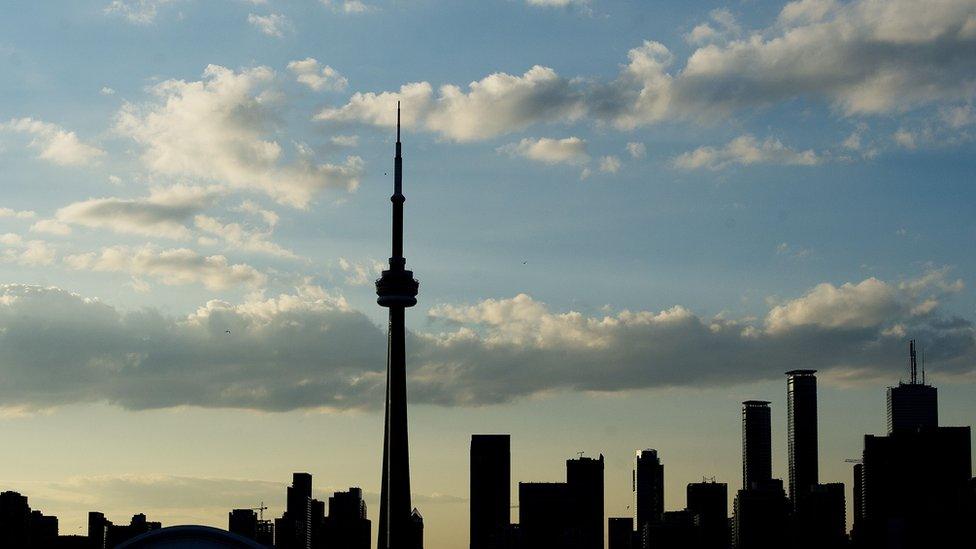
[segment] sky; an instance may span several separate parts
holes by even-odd
[[[225,527],[227,510],[266,503],[277,517],[292,471],[313,472],[316,495],[360,485],[375,509],[381,460],[385,311],[376,305],[373,283],[388,256],[395,104],[403,103],[407,262],[421,282],[419,304],[407,313],[412,481],[430,549],[467,547],[467,448],[472,432],[512,433],[513,481],[563,481],[565,458],[605,454],[607,515],[630,514],[630,471],[635,449],[658,448],[666,468],[666,508],[683,508],[685,484],[707,477],[741,487],[740,402],[753,398],[772,401],[775,474],[786,476],[785,370],[819,369],[821,482],[848,482],[865,433],[884,432],[884,388],[907,376],[907,340],[918,339],[929,380],[939,387],[941,423],[970,426],[976,416],[976,298],[976,187],[976,0],[836,0],[693,2],[582,0],[92,0],[37,2],[12,0],[0,18],[0,314],[0,488],[24,492],[34,508],[60,516],[62,533],[79,533],[90,509],[121,523],[139,511],[165,524],[198,523]]]

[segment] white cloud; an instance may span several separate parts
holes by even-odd
[[[38,221],[31,226],[29,230],[32,232],[38,232],[61,236],[65,236],[71,234],[72,230],[68,225],[54,219],[44,219]]]
[[[869,278],[857,284],[846,283],[838,287],[827,283],[820,284],[805,295],[770,310],[765,321],[768,330],[774,333],[801,326],[815,326],[825,328],[866,328],[879,325],[903,312],[904,305],[899,299],[897,289],[886,283],[874,278]]]
[[[903,128],[896,131],[892,136],[893,140],[902,147],[908,149],[915,149],[917,146],[917,141],[914,133]]]
[[[685,37],[686,41],[694,45],[702,45],[712,43],[725,42],[741,34],[741,29],[731,12],[727,9],[715,9],[710,12],[710,21],[695,26]]]
[[[167,285],[201,284],[211,290],[220,290],[239,285],[243,285],[256,288],[264,285],[267,279],[265,275],[247,264],[231,264],[223,255],[203,256],[192,250],[184,248],[163,250],[148,245],[140,248],[134,248],[119,246],[104,248],[98,253],[93,252],[66,256],[62,261],[70,268],[78,270],[89,270],[99,272],[119,272],[129,274],[135,277],[152,277]]]
[[[356,135],[335,135],[330,138],[330,142],[334,145],[342,147],[354,147],[358,146],[359,141],[359,137]]]
[[[377,9],[373,6],[365,3],[360,0],[321,0],[324,5],[330,7],[333,11],[350,14],[359,14],[368,12]]]
[[[245,200],[233,211],[237,211],[257,215],[261,217],[269,228],[274,228],[278,223],[280,219],[279,215],[274,211],[262,208],[256,203],[249,200]]]
[[[462,142],[480,140],[522,129],[539,122],[571,121],[581,117],[584,113],[581,95],[570,82],[560,77],[551,68],[536,66],[520,76],[496,73],[469,84],[466,92],[456,85],[443,85],[435,98],[431,84],[424,82],[405,84],[398,92],[368,93],[357,93],[342,107],[324,109],[315,116],[319,120],[346,122],[354,121],[392,128],[396,118],[396,101],[403,103],[403,122],[408,128],[417,125],[450,139]]]
[[[282,247],[271,240],[272,230],[262,231],[250,229],[239,223],[224,223],[212,217],[198,214],[194,219],[194,223],[197,229],[204,233],[212,235],[220,239],[233,249],[270,255],[292,259],[299,258],[295,253]]]
[[[558,7],[562,8],[572,6],[585,6],[589,4],[589,0],[526,0],[528,5],[538,7]]]
[[[171,187],[153,189],[148,197],[132,199],[114,197],[91,199],[71,204],[58,210],[54,219],[62,223],[79,225],[92,228],[106,228],[118,233],[178,239],[186,239],[190,237],[190,232],[185,223],[194,215],[210,205],[216,195],[216,189],[181,185],[176,185]]]
[[[101,88],[100,93],[103,95],[107,96],[111,96],[116,94],[116,90],[110,87],[106,86],[105,86]]]
[[[629,142],[626,146],[626,150],[631,158],[636,160],[645,158],[646,154],[646,147],[644,143],[638,142]]]
[[[291,24],[287,17],[281,14],[258,15],[252,13],[248,15],[247,21],[265,35],[282,38],[284,32],[291,29]]]
[[[36,217],[36,212],[29,210],[15,210],[10,208],[4,207],[0,207],[0,218],[10,217],[18,219],[31,219]]]
[[[348,156],[342,164],[316,163],[309,155],[299,154],[288,162],[278,142],[264,137],[270,130],[272,121],[267,90],[275,74],[265,66],[237,72],[213,65],[207,67],[202,81],[167,80],[151,88],[158,101],[139,106],[128,104],[119,112],[116,127],[121,134],[129,136],[144,147],[143,162],[155,173],[177,177],[201,178],[226,184],[233,187],[262,191],[281,203],[305,208],[318,191],[329,188],[357,189],[364,164],[358,156]]]
[[[622,166],[620,159],[616,156],[605,156],[600,158],[599,167],[600,171],[604,173],[614,174],[618,173]]]
[[[28,134],[32,136],[31,147],[40,150],[39,158],[64,166],[83,166],[92,164],[104,155],[105,151],[95,146],[82,142],[74,132],[65,129],[55,124],[30,118],[19,118],[0,125],[0,129]]]
[[[13,233],[0,234],[0,243],[3,247],[0,251],[0,260],[25,266],[43,266],[50,265],[56,260],[56,253],[45,241],[37,240],[25,241],[20,235]]]
[[[498,148],[498,152],[505,153],[514,156],[520,156],[532,160],[549,164],[585,164],[589,159],[586,140],[576,137],[568,137],[562,139],[544,138],[534,139],[524,138],[518,143],[511,143]]]
[[[768,164],[811,166],[823,161],[813,150],[797,151],[784,145],[778,139],[770,138],[760,142],[750,135],[743,135],[734,139],[721,148],[706,146],[681,154],[673,159],[672,165],[677,168],[689,170],[705,168],[712,170],[721,170],[734,164],[743,165]]]
[[[374,260],[368,260],[360,262],[351,261],[341,256],[338,260],[339,267],[345,274],[345,283],[354,286],[363,286],[373,284],[378,277],[386,267],[384,263]]]
[[[113,0],[104,8],[105,14],[117,14],[123,16],[130,22],[135,24],[146,25],[150,24],[154,22],[160,7],[174,2],[176,0]]]
[[[290,61],[286,67],[296,75],[296,80],[315,91],[340,91],[345,89],[348,84],[348,80],[329,65],[322,67],[316,59],[309,57],[303,60]]]

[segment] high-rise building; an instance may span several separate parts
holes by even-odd
[[[476,434],[471,437],[470,460],[470,549],[499,549],[503,540],[510,521],[511,493],[510,434]]]
[[[858,462],[853,465],[853,472],[852,495],[853,499],[852,506],[852,519],[851,538],[855,546],[860,546],[859,541],[863,516],[863,467],[862,463]]]
[[[972,475],[970,427],[936,427],[913,430],[898,430],[887,436],[865,435],[863,456],[862,517],[858,535],[871,547],[949,547],[973,519],[965,517],[965,491]]]
[[[87,530],[89,543],[92,549],[105,549],[105,544],[107,532],[107,528],[112,525],[111,521],[107,520],[102,512],[92,511],[88,513],[88,526]]]
[[[574,521],[580,532],[580,549],[603,549],[604,539],[604,457],[601,453],[599,458],[580,457],[576,459],[570,459],[566,461],[567,475],[567,482],[570,498],[575,501],[574,510]]]
[[[335,492],[329,499],[328,516],[324,518],[321,540],[314,540],[314,547],[325,549],[339,548],[348,549],[369,549],[371,544],[371,522],[367,517],[367,507],[360,488],[353,487],[345,492]]]
[[[760,486],[772,478],[771,430],[770,403],[766,401],[751,400],[743,402],[742,406],[743,470],[743,489],[750,489],[755,486]]]
[[[656,523],[662,521],[664,510],[664,467],[655,449],[646,449],[636,452],[632,481],[632,487],[634,494],[635,525],[637,531],[641,537],[648,524]]]
[[[699,546],[703,549],[726,549],[729,543],[728,522],[728,488],[726,483],[708,482],[704,481],[700,483],[688,483],[686,492],[687,510],[696,516],[700,535]]]
[[[274,542],[273,529],[272,521],[260,519],[258,514],[252,509],[234,509],[229,513],[228,520],[228,530],[232,533],[236,534],[266,546],[272,546]]]
[[[275,546],[280,549],[310,549],[312,541],[312,476],[308,473],[293,473],[293,484],[287,488],[286,505],[286,510],[281,518],[275,520],[275,529],[276,535]]]
[[[8,547],[27,547],[30,539],[30,508],[28,504],[28,498],[17,492],[8,491],[0,493],[0,535]]]
[[[789,496],[795,507],[799,497],[810,488],[819,482],[818,476],[817,389],[815,370],[792,370],[787,373],[788,436]]]
[[[543,483],[519,482],[519,528],[524,548],[573,549],[579,548],[580,534],[578,526],[573,521],[575,501],[572,497],[567,483]]]
[[[843,483],[828,483],[811,486],[801,494],[795,504],[792,547],[796,549],[826,549],[843,547],[847,541],[845,488]]]
[[[418,535],[415,531],[418,521],[412,510],[409,466],[404,319],[405,309],[416,305],[419,283],[413,276],[412,271],[406,270],[406,261],[403,255],[403,207],[405,200],[402,190],[402,147],[400,139],[400,107],[397,103],[397,134],[394,163],[394,191],[392,197],[392,253],[389,259],[389,270],[384,270],[376,285],[379,305],[389,309],[388,361],[383,457],[377,549],[423,549],[414,545]]]
[[[887,391],[887,425],[889,434],[899,431],[938,427],[938,414],[937,391],[935,387],[926,384],[923,371],[921,381],[919,380],[915,340],[911,340],[909,347],[909,358],[910,372],[909,383],[900,383],[895,387],[889,387]]]
[[[634,546],[634,519],[631,517],[612,517],[608,519],[608,549],[640,549]]]
[[[740,490],[734,501],[733,524],[733,546],[737,549],[781,549],[787,546],[787,520],[789,512],[789,503],[784,492],[782,480],[772,479],[763,482],[755,481],[752,488]]]

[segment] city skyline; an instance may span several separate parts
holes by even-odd
[[[687,484],[707,476],[728,483],[730,509],[742,482],[742,402],[770,401],[770,473],[789,494],[816,480],[818,499],[842,481],[851,500],[850,466],[869,432],[885,445],[907,444],[900,423],[970,425],[976,413],[976,293],[974,150],[975,0],[946,0],[934,11],[907,0],[811,0],[758,3],[585,0],[396,1],[380,0],[83,0],[21,4],[0,20],[0,426],[10,451],[0,457],[0,490],[17,490],[72,531],[85,526],[82,508],[96,508],[117,519],[143,511],[154,521],[225,526],[226,510],[268,503],[283,513],[284,477],[305,470],[330,492],[359,486],[379,525],[388,318],[371,286],[387,264],[389,187],[398,100],[409,154],[409,258],[424,280],[423,301],[404,320],[406,390],[410,401],[410,492],[423,517],[427,549],[452,549],[467,539],[468,437],[473,433],[510,433],[513,479],[563,483],[558,460],[603,455],[606,516],[626,516],[635,451],[654,448],[665,466],[664,511],[681,511]],[[802,407],[783,390],[784,372],[817,371],[819,459],[812,465]],[[919,384],[904,357],[908,340],[918,340]]]

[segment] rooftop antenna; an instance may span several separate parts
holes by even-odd
[[[922,384],[924,385],[926,384],[925,369],[925,352],[923,347],[922,352],[921,362],[922,366]]]
[[[917,384],[917,362],[915,342],[913,338],[910,342],[910,384],[915,385]]]

